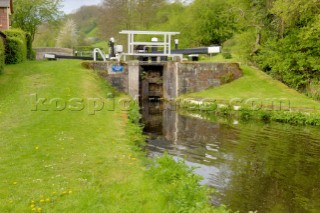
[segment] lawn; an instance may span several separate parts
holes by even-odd
[[[293,109],[297,108],[299,110],[310,109],[315,110],[313,109],[320,110],[320,103],[290,88],[278,81],[273,79],[269,76],[263,72],[259,70],[252,67],[246,66],[241,66],[244,74],[241,78],[228,84],[215,88],[211,88],[207,90],[195,93],[187,94],[182,97],[203,98],[209,98],[228,101],[233,100],[236,102],[240,102],[241,99],[243,103],[244,102],[250,102],[254,100],[257,102],[265,104],[270,104],[271,100],[275,100],[275,102],[283,100],[283,102],[286,106],[290,105]]]
[[[145,166],[141,157],[142,153],[134,149],[133,139],[142,139],[140,134],[128,134],[136,131],[135,127],[128,125],[127,112],[122,110],[118,107],[114,110],[106,104],[104,109],[93,114],[87,102],[90,98],[97,98],[109,103],[105,98],[112,89],[106,85],[96,74],[89,70],[82,69],[79,61],[54,61],[52,62],[27,62],[23,64],[7,66],[4,73],[0,77],[0,146],[1,150],[0,159],[0,212],[147,212],[163,212],[167,205],[163,196],[156,190],[156,185],[152,178],[145,174]],[[68,106],[70,98],[84,98],[85,109],[80,111],[79,105],[73,105],[77,110],[72,111],[68,108],[61,111],[61,101],[65,101]],[[58,108],[54,106],[55,102],[50,107],[38,105],[38,111],[34,111],[36,105],[33,94],[37,94],[37,98],[59,98]],[[118,96],[117,101],[123,96]]]

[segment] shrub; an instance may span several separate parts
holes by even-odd
[[[252,113],[254,112],[250,109],[244,108],[240,110],[240,117],[241,119],[246,121],[251,119],[252,117]]]
[[[4,31],[4,33],[7,37],[5,51],[6,54],[5,59],[5,63],[8,64],[15,64],[20,63],[26,60],[27,58],[27,41],[25,32],[19,29],[11,29]]]
[[[0,40],[0,73],[3,71],[5,62],[5,50],[4,41],[1,37]]]
[[[221,77],[221,83],[224,84],[232,82],[235,78],[234,75],[234,73],[230,72],[227,73]]]
[[[229,52],[225,52],[223,53],[222,54],[223,58],[226,59],[232,59],[232,54]]]
[[[155,179],[159,184],[162,188],[161,190],[167,198],[168,202],[178,207],[174,212],[205,212],[204,209],[208,208],[209,204],[210,190],[205,186],[201,186],[199,182],[203,179],[201,176],[194,174],[194,168],[190,168],[186,165],[184,161],[180,160],[176,162],[172,157],[165,153],[162,157],[156,159],[151,166],[148,172],[151,177]]]
[[[259,110],[260,114],[259,115],[261,120],[265,122],[270,122],[271,120],[271,116],[272,116],[271,112],[267,111],[262,111],[264,110],[260,111]]]
[[[15,64],[20,63],[26,60],[26,51],[27,53],[26,47],[22,40],[18,38],[8,37],[7,38],[6,44],[5,63],[8,64]]]
[[[10,30],[5,30],[4,33],[7,37],[19,38],[20,39],[26,44],[26,33],[20,29],[8,29]]]

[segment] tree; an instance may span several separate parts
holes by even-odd
[[[315,17],[320,11],[320,2],[317,0],[297,0],[293,1],[279,0],[275,0],[273,7],[271,11],[275,16],[275,20],[277,24],[278,29],[280,38],[284,38],[287,32],[292,28],[300,28],[305,26],[312,21]]]
[[[36,34],[33,43],[33,47],[55,47],[56,41],[57,38],[60,30],[60,27],[55,25],[51,25],[47,23],[40,25]]]
[[[293,1],[283,0],[275,0],[272,8],[270,11],[273,16],[273,22],[276,28],[278,36],[270,39],[265,43],[256,58],[261,68],[269,72],[278,79],[282,81],[291,87],[301,91],[306,91],[311,82],[320,80],[320,67],[318,61],[320,56],[319,51],[320,16],[320,2],[317,0],[297,0]]]
[[[189,40],[191,45],[206,45],[221,44],[232,36],[235,31],[235,23],[233,15],[228,11],[230,7],[229,0],[195,0],[190,4],[186,10],[185,14],[181,18],[186,20],[184,27],[181,31],[182,34],[186,36]]]
[[[26,32],[30,33],[32,41],[33,41],[36,33],[40,25],[44,23],[52,23],[58,20],[63,14],[60,10],[60,6],[61,0],[15,0],[14,5],[15,11],[13,15],[13,27],[20,28]]]
[[[75,23],[72,19],[68,19],[64,26],[62,27],[58,36],[56,45],[57,47],[74,48],[78,43],[78,39],[79,37],[76,24]]]
[[[133,14],[132,16],[133,10],[133,6],[130,5],[133,4],[133,1],[127,0],[104,0],[99,19],[98,23],[99,25],[99,30],[102,38],[107,40],[111,37],[113,37],[118,34],[119,31],[126,29],[133,29]]]
[[[74,13],[67,16],[69,18],[73,19],[74,21],[77,25],[80,31],[84,33],[85,34],[89,34],[92,30],[96,28],[97,26],[98,17],[97,14],[99,14],[99,6],[97,5],[93,5],[91,6],[83,6],[80,8]]]
[[[157,25],[156,18],[157,11],[166,4],[167,4],[165,0],[104,0],[99,19],[98,24],[100,32],[102,38],[108,39],[117,35],[119,31],[124,30],[150,30],[152,27]],[[123,42],[127,42],[124,39]]]

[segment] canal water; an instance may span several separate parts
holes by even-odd
[[[320,129],[315,127],[297,126],[275,123],[260,123],[255,121],[245,122],[223,118],[216,118],[207,114],[198,114],[194,112],[184,116],[169,107],[163,107],[158,103],[148,103],[142,107],[143,121],[145,125],[144,131],[149,136],[147,148],[150,156],[156,156],[166,152],[178,159],[185,159],[188,165],[198,167],[194,171],[204,177],[202,183],[215,188],[218,192],[212,199],[213,205],[225,204],[233,210],[243,212],[253,211],[264,212],[320,212]]]

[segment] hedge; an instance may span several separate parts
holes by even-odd
[[[26,60],[27,58],[27,42],[26,33],[23,31],[19,29],[11,29],[4,31],[4,33],[7,37],[6,43],[5,54],[5,63],[8,64],[15,64],[20,63]]]
[[[11,37],[12,39],[12,37],[21,39],[26,45],[26,34],[23,30],[14,28],[11,29],[5,30],[4,33],[7,37]]]
[[[22,62],[26,60],[26,56],[27,52],[25,44],[20,38],[7,37],[6,46],[5,59],[5,63],[8,64],[17,64]]]
[[[0,73],[4,70],[5,58],[5,49],[4,42],[3,38],[0,38]]]

